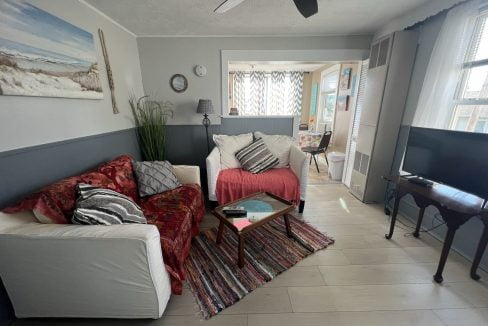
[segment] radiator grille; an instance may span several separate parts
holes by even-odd
[[[363,175],[367,174],[369,164],[370,156],[366,154],[356,151],[355,156],[354,165],[353,169]]]

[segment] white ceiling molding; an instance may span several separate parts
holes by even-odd
[[[434,16],[440,12],[444,10],[449,9],[458,4],[468,0],[432,0],[392,20],[382,27],[375,32],[374,36],[374,40],[378,39],[393,32],[403,30],[418,23],[422,22],[428,18]]]

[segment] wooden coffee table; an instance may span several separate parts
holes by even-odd
[[[216,242],[217,244],[221,243],[224,231],[224,226],[226,226],[238,236],[238,266],[242,268],[244,265],[244,239],[246,234],[252,230],[265,224],[275,219],[283,216],[288,237],[293,238],[289,220],[289,212],[293,211],[295,207],[292,203],[266,192],[259,192],[232,202],[219,206],[211,212],[220,220]],[[247,210],[247,216],[243,217],[226,216],[221,209],[226,206],[244,206]]]

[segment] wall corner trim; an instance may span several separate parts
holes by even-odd
[[[116,21],[100,10],[84,0],[78,0],[78,2],[82,4],[98,14],[123,30],[135,38],[137,38],[137,35]]]

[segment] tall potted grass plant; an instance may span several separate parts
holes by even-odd
[[[165,148],[166,126],[167,119],[173,117],[173,112],[174,105],[170,102],[166,101],[162,102],[151,100],[148,94],[139,98],[135,97],[135,95],[131,95],[129,101],[135,122],[138,141],[143,159],[147,161],[161,161],[165,160]]]

